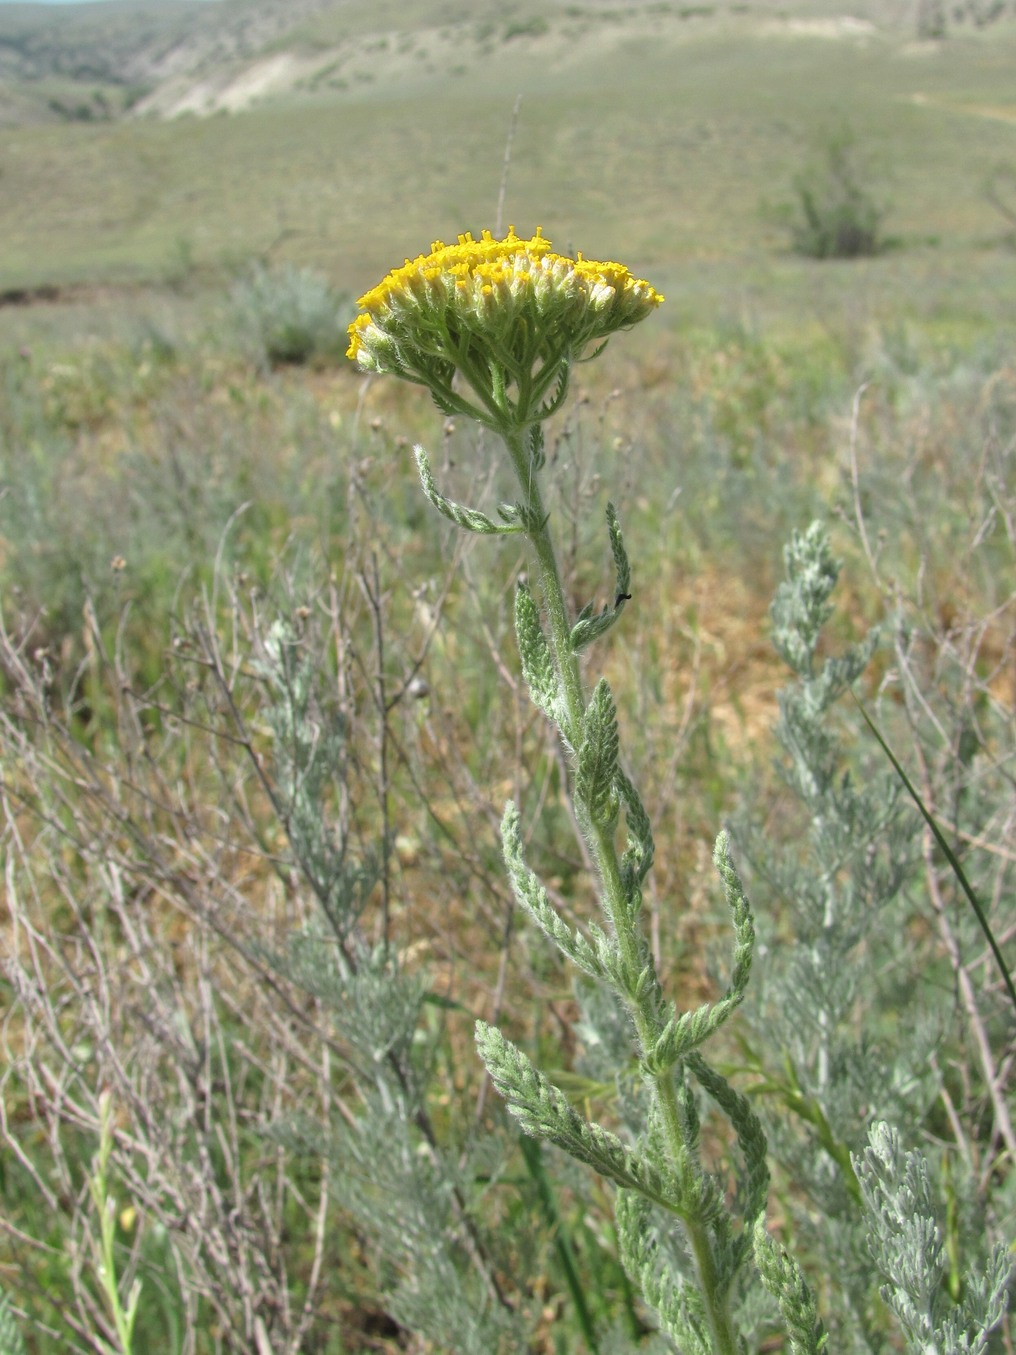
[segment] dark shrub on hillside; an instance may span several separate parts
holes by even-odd
[[[846,259],[872,256],[882,252],[888,243],[881,230],[886,211],[863,181],[852,137],[847,131],[830,136],[819,159],[797,176],[794,185],[797,200],[789,214],[793,248],[799,254],[818,259]]]

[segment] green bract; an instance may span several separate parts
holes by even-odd
[[[469,415],[502,432],[541,420],[557,410],[566,393],[569,365],[614,333],[630,327],[651,313],[664,299],[645,281],[636,280],[623,265],[556,255],[538,230],[530,240],[521,239],[512,228],[500,242],[485,230],[478,242],[467,232],[451,247],[435,241],[429,254],[404,263],[358,300],[361,312],[350,327],[349,357],[368,370],[393,374],[428,386],[442,411]],[[469,399],[451,388],[456,372],[464,378],[475,399]]]

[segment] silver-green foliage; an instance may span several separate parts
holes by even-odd
[[[464,1147],[442,1144],[427,1111],[429,1036],[421,1015],[427,986],[422,975],[404,973],[391,945],[368,945],[359,924],[365,901],[378,878],[378,853],[353,848],[349,834],[326,810],[346,775],[350,730],[324,694],[322,679],[288,626],[278,622],[268,632],[256,667],[269,690],[266,716],[274,737],[273,775],[279,812],[301,873],[320,903],[319,919],[290,938],[285,952],[262,951],[271,969],[321,1004],[359,1104],[356,1112],[333,1124],[324,1140],[320,1126],[299,1118],[279,1120],[272,1134],[288,1147],[329,1158],[331,1195],[373,1244],[385,1279],[382,1300],[392,1319],[445,1349],[472,1355],[518,1350],[526,1329],[500,1291],[490,1232],[477,1221],[477,1179],[497,1176],[503,1151],[498,1138],[478,1134]]]
[[[833,611],[832,596],[839,574],[824,527],[815,522],[805,533],[795,533],[785,552],[787,575],[772,604],[773,644],[796,677],[780,694],[776,736],[786,755],[780,771],[808,817],[798,848],[757,835],[750,840],[754,867],[789,909],[795,945],[772,956],[763,971],[769,1039],[783,1050],[786,1073],[779,1087],[786,1097],[811,1106],[813,1129],[838,1148],[834,1156],[848,1190],[854,1186],[841,1143],[857,1131],[858,1091],[886,1111],[897,1111],[908,1075],[903,1069],[920,1065],[911,1048],[900,1047],[897,1070],[873,1049],[869,1032],[858,1035],[849,1019],[857,1004],[862,977],[870,993],[878,972],[859,963],[860,957],[883,947],[892,955],[898,946],[899,915],[891,909],[913,867],[918,847],[912,821],[891,772],[867,766],[860,775],[848,769],[842,736],[838,733],[836,705],[869,664],[879,639],[874,632],[836,657],[818,659],[820,639]]]
[[[772,1152],[793,1180],[795,1196],[809,1202],[797,1215],[798,1234],[823,1273],[835,1277],[825,1315],[834,1340],[845,1350],[875,1351],[879,1340],[870,1313],[871,1274],[858,1212],[857,1186],[849,1156],[865,1127],[865,1107],[894,1118],[906,1113],[905,1094],[915,1092],[911,1070],[924,1062],[901,1044],[893,1056],[877,1047],[867,1026],[859,1032],[852,1019],[863,988],[870,999],[879,975],[863,958],[869,951],[894,954],[892,905],[911,869],[915,847],[911,822],[901,811],[897,786],[884,774],[849,775],[835,705],[866,668],[878,641],[874,633],[836,657],[819,659],[819,648],[834,609],[832,597],[840,572],[823,525],[814,522],[804,533],[795,533],[783,552],[787,574],[772,603],[773,644],[795,677],[780,693],[776,736],[786,756],[780,771],[804,812],[803,830],[795,824],[793,843],[745,829],[749,860],[775,899],[785,901],[794,945],[774,949],[762,963],[757,1037],[745,1046],[763,1078],[757,1090],[768,1093],[764,1111]]]
[[[322,952],[328,963],[349,968],[349,946],[355,944],[355,927],[378,876],[377,853],[370,848],[351,854],[346,834],[334,826],[322,808],[345,780],[350,752],[349,730],[344,716],[321,701],[320,684],[289,625],[278,620],[267,630],[254,666],[271,696],[265,712],[276,751],[273,767],[277,811],[305,879],[310,885],[332,934],[336,950]]]
[[[859,722],[836,705],[868,665],[879,641],[874,632],[836,657],[819,659],[839,574],[825,529],[817,522],[785,548],[786,577],[771,608],[774,645],[795,676],[780,694],[777,736],[786,756],[781,771],[804,815],[804,831],[794,823],[783,840],[774,834],[744,833],[754,871],[787,906],[795,943],[763,957],[757,1036],[744,1045],[757,1070],[771,1145],[793,1188],[787,1203],[812,1265],[828,1278],[826,1318],[839,1349],[871,1353],[885,1348],[887,1319],[874,1300],[880,1276],[887,1282],[880,1291],[908,1335],[920,1328],[922,1311],[930,1324],[915,1349],[942,1351],[945,1330],[966,1333],[977,1350],[1004,1304],[1001,1253],[996,1247],[984,1273],[992,1277],[991,1301],[963,1309],[952,1312],[934,1341],[932,1317],[947,1301],[938,1297],[942,1241],[930,1209],[926,1163],[900,1156],[896,1129],[871,1129],[871,1146],[860,1154],[872,1120],[889,1119],[916,1135],[940,1088],[932,1053],[942,1034],[919,986],[910,979],[916,963],[911,928],[920,881],[920,832],[897,779],[871,739],[866,754],[857,752]],[[953,1223],[953,1246],[972,1259],[982,1252],[983,1223],[971,1198]],[[758,1257],[763,1276],[785,1264],[771,1244]],[[891,1009],[891,1039],[882,1012]]]
[[[235,318],[243,342],[260,363],[305,363],[315,360],[338,359],[345,349],[346,303],[321,274],[312,269],[289,263],[273,267],[258,262],[234,287],[232,301]]]
[[[979,1355],[987,1349],[988,1337],[1006,1312],[1011,1264],[1007,1249],[1001,1241],[993,1248],[984,1268],[964,1276],[962,1303],[953,1303],[944,1283],[948,1268],[943,1235],[935,1217],[927,1160],[918,1153],[902,1150],[899,1134],[884,1122],[876,1122],[869,1130],[867,1147],[854,1159],[869,1229],[868,1241],[871,1254],[883,1282],[880,1293],[897,1317],[912,1355]]]

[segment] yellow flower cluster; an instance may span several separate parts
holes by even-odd
[[[546,416],[538,407],[555,380],[566,378],[565,368],[589,346],[644,319],[663,299],[647,282],[635,279],[621,264],[569,258],[555,253],[539,229],[531,239],[519,238],[512,227],[502,241],[485,230],[478,241],[466,232],[451,247],[436,241],[428,254],[407,261],[359,299],[360,312],[350,327],[349,357],[370,371],[389,372],[429,385],[441,407],[464,408],[489,422]],[[482,411],[451,396],[451,380],[457,370],[481,397]]]

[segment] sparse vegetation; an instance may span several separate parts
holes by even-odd
[[[522,37],[540,37],[547,33],[550,28],[549,22],[545,17],[539,15],[523,20],[519,20],[508,23],[504,30],[504,40],[508,41]]]

